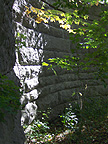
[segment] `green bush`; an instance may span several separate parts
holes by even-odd
[[[62,118],[62,122],[67,129],[72,129],[76,127],[74,126],[78,123],[78,119],[75,114],[75,113],[72,112],[72,106],[70,103],[68,108],[66,108],[64,115],[59,116]]]
[[[12,114],[17,113],[15,112],[19,109],[20,103],[20,92],[19,87],[16,86],[13,81],[10,80],[6,77],[8,76],[2,76],[0,73],[0,120],[3,120],[4,116],[4,113],[7,112]]]
[[[72,139],[73,139],[75,143],[88,144],[94,143],[96,144],[100,143],[105,144],[108,142],[107,138],[108,132],[108,127],[107,122],[108,124],[108,99],[100,98],[92,98],[84,100],[83,105],[83,107],[79,114],[78,118],[79,122],[77,128],[74,133],[73,132]]]
[[[34,142],[40,142],[41,144],[41,140],[43,142],[47,141],[47,138],[48,140],[51,136],[51,134],[49,132],[50,126],[49,128],[48,116],[44,111],[42,114],[42,119],[40,120],[35,120],[28,126],[29,125],[24,125],[23,127],[25,131],[26,139],[27,137],[27,142],[30,142],[28,143],[32,142],[36,141]]]
[[[27,142],[31,143],[33,142],[40,143],[38,144],[43,143],[54,143],[55,139],[55,137],[64,131],[69,130],[74,130],[75,125],[77,124],[78,120],[76,117],[76,116],[72,111],[72,109],[71,104],[69,108],[66,108],[65,113],[63,115],[57,116],[56,120],[52,121],[50,121],[48,116],[49,112],[48,114],[44,112],[42,112],[42,119],[40,120],[34,120],[34,122],[28,126],[26,124],[24,127],[25,132],[27,140]],[[51,138],[51,142],[50,140]]]

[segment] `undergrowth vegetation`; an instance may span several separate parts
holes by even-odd
[[[45,112],[42,113],[42,116],[43,115],[41,120],[35,120],[32,124],[28,126],[24,126],[26,136],[27,140],[27,144],[60,144],[58,143],[65,144],[93,144],[91,143],[98,144],[107,144],[108,142],[107,136],[108,134],[108,101],[106,100],[97,100],[93,99],[89,101],[85,101],[83,104],[83,108],[81,110],[77,103],[75,107],[72,107],[70,104],[69,107],[65,109],[64,114],[62,115],[57,116],[57,118],[51,121],[49,118],[48,114]]]
[[[16,113],[20,106],[20,95],[21,93],[18,86],[16,86],[14,82],[11,80],[9,80],[7,76],[3,75],[0,74],[0,121],[4,121],[4,115],[5,113],[16,114]]]

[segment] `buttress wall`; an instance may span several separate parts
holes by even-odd
[[[24,91],[21,100],[22,105],[23,103],[22,118],[22,123],[31,123],[35,119],[37,110],[45,110],[50,107],[52,110],[52,114],[54,118],[58,114],[62,113],[65,107],[70,103],[74,103],[75,101],[80,104],[80,100],[81,94],[90,96],[101,95],[106,95],[108,94],[102,83],[100,81],[94,80],[93,71],[94,73],[95,69],[91,69],[91,71],[84,71],[76,69],[73,71],[67,71],[66,69],[56,68],[57,75],[56,76],[52,70],[47,70],[47,67],[42,67],[42,62],[47,62],[48,58],[61,57],[65,55],[71,55],[71,49],[76,49],[75,45],[69,39],[68,32],[60,28],[58,23],[49,23],[47,24],[43,23],[37,24],[34,19],[30,18],[25,12],[25,5],[30,6],[41,7],[41,4],[37,1],[33,2],[23,1],[19,4],[18,1],[14,4],[13,11],[14,9],[14,25],[16,33],[18,32],[24,35],[26,35],[26,39],[24,40],[26,44],[25,46],[20,44],[16,50],[16,65],[14,68],[15,72],[19,78],[22,85]],[[79,55],[83,56],[86,51],[84,50],[78,52]],[[78,54],[76,52],[74,55]]]

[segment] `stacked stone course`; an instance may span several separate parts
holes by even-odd
[[[25,13],[21,11],[22,5],[21,5],[19,14],[15,14],[16,18],[14,22],[16,32],[20,32],[27,35],[26,43],[26,47],[19,48],[19,52],[15,68],[15,71],[20,79],[24,89],[24,94],[21,100],[23,105],[25,103],[25,109],[23,109],[22,123],[31,123],[36,116],[36,110],[45,110],[50,107],[52,108],[52,117],[54,117],[58,114],[62,112],[67,105],[71,102],[73,103],[76,101],[80,104],[80,97],[79,93],[81,93],[85,96],[107,95],[108,94],[103,85],[100,81],[94,80],[93,72],[96,70],[94,68],[90,70],[84,71],[76,69],[73,71],[68,71],[64,69],[56,68],[57,77],[52,70],[47,70],[47,68],[42,66],[43,61],[47,62],[48,58],[61,57],[65,55],[71,55],[71,49],[77,50],[74,44],[69,40],[69,36],[67,32],[59,27],[57,23],[50,23],[46,24],[42,22],[41,24],[37,24],[34,19],[28,17]],[[26,5],[38,7],[40,6],[38,2],[34,3],[25,1]],[[78,53],[82,58],[86,51],[86,50],[79,50]],[[21,21],[17,20],[20,16]],[[73,92],[76,94],[72,97]],[[31,105],[32,109],[28,107]],[[30,111],[29,109],[34,110],[35,111]],[[24,15],[20,15],[21,12]],[[93,17],[90,17],[92,21]],[[78,55],[75,52],[74,55]],[[87,89],[85,91],[86,85]]]

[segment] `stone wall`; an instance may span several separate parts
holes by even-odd
[[[27,16],[24,11],[24,5],[40,7],[40,3],[32,1],[28,2],[23,0],[22,3],[14,5],[13,10],[14,8],[14,19],[15,31],[26,35],[26,46],[19,45],[19,49],[16,50],[17,59],[16,60],[16,65],[14,68],[15,72],[19,78],[21,83],[24,90],[23,97],[22,95],[21,101],[23,105],[22,116],[22,123],[31,123],[36,116],[36,112],[37,108],[40,110],[44,110],[50,107],[52,108],[52,113],[53,117],[62,112],[67,105],[72,102],[74,103],[76,100],[80,105],[80,92],[85,96],[85,95],[89,96],[104,95],[106,96],[108,94],[107,90],[103,86],[103,84],[99,81],[94,80],[93,75],[94,68],[90,71],[85,71],[79,70],[79,73],[77,74],[78,70],[76,69],[73,71],[68,71],[64,69],[63,70],[59,68],[56,69],[57,74],[56,76],[52,70],[47,70],[47,68],[42,66],[42,62],[48,60],[48,58],[61,57],[65,55],[71,55],[70,49],[76,49],[76,48],[69,39],[68,34],[65,30],[61,29],[57,23],[52,23],[46,24],[44,23],[38,24],[32,19]],[[77,51],[83,58],[84,51]],[[72,97],[73,92],[76,94]]]
[[[13,69],[15,62],[15,50],[14,33],[12,23],[12,7],[14,0],[0,0],[0,73],[4,75],[7,75],[9,79],[14,81],[17,86],[19,82],[19,81],[14,72]],[[21,119],[21,115],[20,111],[19,111],[16,116],[11,114],[7,113],[4,114],[4,122],[0,122],[0,144],[23,144],[24,142],[24,134],[23,130],[21,126],[21,122],[20,117]]]

